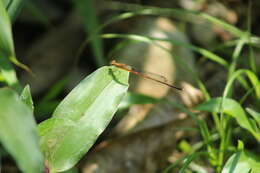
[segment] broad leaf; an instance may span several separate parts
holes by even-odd
[[[260,159],[255,156],[254,156],[248,152],[247,152],[243,150],[238,152],[237,152],[230,157],[226,163],[221,173],[259,173],[260,171]]]
[[[121,100],[124,96],[128,87],[128,73],[115,67],[110,67],[106,66],[99,69],[90,75],[74,88],[62,102],[58,106],[54,112],[53,117],[45,121],[39,125],[39,129],[41,137],[41,147],[47,161],[48,167],[51,171],[58,172],[67,170],[75,165],[94,143],[99,135],[101,134],[108,124],[116,111]]]
[[[43,157],[40,151],[38,144],[38,138],[36,128],[36,124],[33,118],[33,114],[31,109],[22,102],[17,94],[12,90],[8,88],[2,88],[0,91],[0,140],[3,145],[9,153],[13,156],[19,167],[23,172],[29,173],[33,173],[42,172],[43,165]]]

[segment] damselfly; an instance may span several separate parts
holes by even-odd
[[[159,76],[160,79],[156,79],[154,76],[154,75],[151,75],[152,73],[145,72],[139,71],[133,68],[132,67],[122,63],[119,63],[114,60],[110,62],[110,64],[117,67],[127,71],[131,73],[142,77],[148,79],[152,80],[159,83],[178,90],[183,90],[183,89],[172,85],[168,83],[167,82],[166,78],[160,75],[157,75],[155,76]]]

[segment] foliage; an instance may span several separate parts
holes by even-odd
[[[29,85],[23,87],[17,77],[17,73],[13,65],[20,67],[33,75],[30,69],[19,61],[16,56],[12,30],[12,25],[24,5],[24,1],[18,0],[12,1],[0,0],[0,80],[5,86],[0,89],[0,142],[9,154],[13,157],[19,168],[24,172],[42,172],[45,165],[45,171],[56,172],[66,171],[75,166],[82,157],[86,154],[109,123],[118,109],[126,109],[135,104],[160,103],[164,101],[171,104],[173,108],[177,109],[189,115],[199,128],[202,144],[197,148],[185,143],[186,147],[185,156],[167,167],[163,172],[169,172],[176,167],[180,168],[179,172],[190,172],[190,164],[201,163],[209,164],[218,173],[235,172],[260,172],[260,161],[256,151],[246,147],[247,141],[240,135],[238,141],[234,134],[247,134],[258,147],[260,140],[260,115],[259,111],[260,89],[260,82],[255,58],[253,54],[254,48],[259,48],[260,38],[251,34],[250,25],[245,31],[222,20],[205,13],[173,8],[163,8],[128,4],[123,13],[111,17],[102,24],[98,22],[96,9],[92,0],[82,1],[78,0],[73,3],[81,16],[84,27],[89,36],[84,42],[75,57],[79,58],[86,45],[90,42],[97,66],[103,66],[83,79],[62,101],[56,99],[68,80],[64,78],[45,93],[38,103],[37,111],[42,113],[50,107],[54,109],[50,118],[38,124],[38,131],[33,111],[35,106]],[[192,111],[182,104],[163,99],[156,99],[149,96],[127,92],[128,86],[128,72],[112,66],[104,66],[106,62],[102,39],[114,39],[133,40],[137,42],[143,42],[157,46],[172,55],[178,64],[195,79],[197,85],[207,99],[193,109],[197,112]],[[147,16],[147,15],[171,17],[183,22],[194,23],[198,19],[202,19],[227,31],[234,37],[231,45],[224,45],[221,49],[232,49],[232,53],[229,59],[223,57],[212,49],[197,46],[190,43],[185,43],[177,39],[165,39],[136,34],[109,33],[101,34],[101,30],[118,22],[138,16]],[[159,45],[156,41],[163,41],[175,46],[180,46],[191,50],[208,60],[220,66],[225,70],[226,80],[225,87],[219,97],[212,96],[204,81],[182,58],[175,55],[171,50]],[[249,66],[240,67],[238,63],[242,58],[243,50],[248,47],[248,56],[243,58],[248,62]],[[208,124],[208,120],[200,117],[202,110],[212,116],[213,126]],[[236,94],[235,80],[242,86],[244,93]],[[250,107],[244,102],[250,98]],[[239,143],[236,148],[233,143]],[[250,13],[247,19],[250,20]],[[237,97],[241,97],[240,101]]]
[[[124,71],[116,69],[115,67],[102,67],[82,81],[69,94],[57,107],[54,112],[52,118],[46,120],[39,125],[39,134],[41,138],[40,145],[47,161],[48,167],[50,170],[55,172],[64,171],[75,165],[79,160],[90,148],[111,120],[118,106],[128,87],[127,81],[128,79],[128,73]]]

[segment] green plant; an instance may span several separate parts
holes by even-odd
[[[29,86],[22,87],[18,79],[13,64],[18,66],[31,73],[30,69],[17,60],[12,35],[11,24],[15,19],[23,5],[22,1],[0,1],[0,81],[4,82],[6,86],[0,89],[0,141],[5,148],[12,156],[21,170],[29,173],[42,172],[45,165],[45,171],[56,172],[66,171],[74,166],[93,145],[98,137],[104,130],[118,109],[125,109],[134,104],[140,104],[164,102],[170,103],[172,107],[178,109],[187,114],[194,120],[199,128],[201,139],[195,147],[191,146],[186,142],[183,148],[184,156],[174,163],[165,168],[164,172],[168,172],[179,166],[179,172],[188,172],[190,164],[208,157],[207,162],[216,172],[260,172],[260,166],[259,157],[243,145],[247,141],[234,139],[234,135],[242,132],[252,137],[254,142],[259,146],[260,138],[260,114],[258,109],[260,96],[260,84],[257,67],[253,53],[253,49],[259,47],[260,38],[251,34],[250,23],[246,32],[221,20],[204,13],[185,10],[127,4],[127,11],[111,18],[102,25],[98,25],[95,8],[93,8],[93,1],[74,1],[81,15],[86,32],[90,35],[82,45],[77,56],[79,56],[86,44],[90,42],[97,65],[101,67],[83,80],[60,102],[56,100],[52,100],[62,89],[67,80],[66,78],[57,83],[39,102],[38,111],[42,111],[46,105],[56,108],[50,118],[37,125],[33,115],[34,105]],[[191,111],[182,104],[163,99],[162,100],[134,93],[126,93],[128,88],[128,72],[111,66],[102,66],[106,64],[101,39],[114,39],[112,38],[133,40],[155,45],[172,55],[178,64],[193,76],[206,99],[203,103],[194,108],[198,111],[208,111],[212,116],[214,127],[208,125],[207,120],[200,118],[200,113],[195,113]],[[221,49],[233,48],[230,60],[225,59],[213,51],[174,39],[164,39],[135,34],[125,34],[111,33],[101,34],[101,30],[109,25],[139,15],[152,15],[173,17],[186,22],[193,22],[198,18],[203,19],[230,32],[235,37],[231,44],[222,45]],[[188,64],[170,50],[157,44],[156,41],[163,41],[171,44],[188,48],[225,69],[227,81],[221,97],[212,97],[200,76],[191,69]],[[248,49],[249,68],[238,68],[237,63],[242,58],[241,52],[247,45]],[[239,101],[235,100],[234,80],[237,80],[246,91]],[[251,95],[253,108],[246,107],[243,103]],[[244,79],[245,75],[249,80]],[[233,143],[237,143],[237,148]]]
[[[45,159],[45,170],[52,172],[63,171],[68,169],[75,165],[80,158],[87,152],[108,124],[115,112],[128,87],[128,72],[123,71],[113,67],[106,66],[99,69],[85,79],[58,105],[53,114],[53,117],[39,124],[37,129],[33,114],[34,107],[29,86],[27,86],[22,90],[11,62],[30,71],[26,66],[18,62],[15,56],[11,28],[11,23],[2,1],[0,1],[0,47],[1,75],[3,80],[9,87],[0,88],[0,107],[1,111],[0,116],[1,121],[0,140],[3,145],[16,161],[19,167],[23,172],[34,173],[43,171]],[[52,98],[53,94],[49,93],[44,100]]]

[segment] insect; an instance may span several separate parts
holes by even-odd
[[[127,65],[122,63],[119,63],[114,60],[113,60],[109,63],[112,65],[119,68],[127,71],[131,73],[142,77],[148,79],[152,80],[159,83],[167,86],[171,88],[179,90],[183,90],[183,89],[172,85],[168,83],[167,82],[166,78],[162,76],[158,75],[155,75],[160,77],[160,79],[156,79],[156,78],[152,76],[152,73],[143,72],[136,70],[130,66]]]

